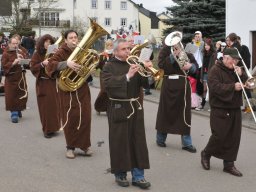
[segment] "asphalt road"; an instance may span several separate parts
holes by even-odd
[[[73,161],[65,157],[65,142],[64,135],[62,131],[55,137],[51,139],[45,139],[42,134],[37,107],[34,85],[35,80],[29,71],[27,75],[29,87],[29,92],[28,109],[23,113],[23,117],[18,124],[11,123],[9,112],[5,111],[4,97],[0,96],[0,135],[1,139],[0,150],[0,192],[97,192],[101,191],[106,192],[114,192],[127,191],[132,192],[141,190],[133,186],[126,188],[122,188],[116,185],[113,175],[107,172],[109,165],[108,134],[108,128],[107,119],[105,114],[98,116],[93,109],[92,118],[92,149],[95,154],[91,157],[86,157],[81,154],[81,151],[76,151],[78,155]],[[198,152],[194,154],[181,150],[181,145],[180,136],[174,135],[168,135],[166,148],[160,148],[155,145],[155,123],[158,104],[144,101],[146,131],[150,160],[151,168],[145,171],[146,179],[151,182],[152,186],[150,191],[159,192],[217,192],[255,192],[256,168],[256,151],[255,147],[256,143],[256,131],[254,130],[243,128],[240,150],[236,164],[237,168],[245,175],[241,178],[237,178],[222,171],[223,166],[222,161],[214,158],[211,159],[211,171],[206,171],[201,168],[200,159],[200,152],[206,144],[210,135],[209,120],[207,117],[198,116],[193,114],[192,121],[192,136],[194,145],[198,148]],[[91,87],[92,103],[93,104],[98,93],[99,89]],[[130,173],[127,179],[131,179]]]

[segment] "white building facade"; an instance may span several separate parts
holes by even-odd
[[[59,36],[61,31],[65,30],[65,28],[73,28],[75,29],[79,27],[85,30],[89,27],[89,21],[88,17],[92,18],[97,21],[97,23],[110,33],[111,31],[120,29],[120,26],[126,30],[130,29],[135,31],[138,30],[138,9],[135,3],[129,0],[41,0],[41,5],[39,0],[26,0],[32,2],[31,7],[31,18],[38,14],[41,14],[40,23],[36,22],[32,25],[34,30],[37,36],[42,35],[49,33],[54,36]]]
[[[227,35],[232,32],[234,32],[241,37],[242,44],[248,46],[252,56],[252,66],[253,68],[256,64],[256,26],[254,22],[254,21],[256,17],[256,10],[255,12],[256,5],[256,1],[254,0],[226,0],[226,35]]]

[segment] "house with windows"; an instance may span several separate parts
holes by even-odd
[[[28,13],[29,11],[29,16],[26,14],[29,25],[33,27],[32,30],[36,31],[36,35],[39,36],[44,34],[49,33],[56,37],[60,35],[61,32],[69,28],[73,28],[79,31],[79,30],[86,31],[90,25],[89,19],[87,18],[91,18],[94,20],[106,30],[110,33],[114,31],[117,31],[121,28],[127,30],[131,30],[138,31],[138,14],[139,16],[137,5],[133,1],[127,0],[58,0],[21,0],[21,6],[20,4],[21,13],[24,12]]]
[[[241,37],[241,43],[247,46],[248,46],[249,49],[252,56],[252,62],[251,64],[253,69],[256,65],[256,27],[254,23],[254,19],[256,16],[255,8],[256,6],[256,1],[252,0],[243,0],[242,4],[240,0],[226,0],[226,35],[227,35],[232,32],[234,32]]]

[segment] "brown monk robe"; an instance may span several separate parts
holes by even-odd
[[[209,73],[208,79],[209,93],[209,99],[211,110],[210,119],[210,123],[212,135],[211,135],[207,144],[205,148],[201,153],[201,163],[204,169],[209,170],[210,168],[210,160],[211,156],[218,158],[223,160],[224,167],[223,171],[231,174],[237,176],[241,177],[242,173],[235,168],[234,161],[236,161],[239,148],[240,144],[242,124],[241,108],[242,104],[242,86],[239,81],[237,75],[243,83],[247,80],[247,75],[240,69],[242,68],[237,68],[237,74],[234,72],[235,68],[239,61],[240,57],[237,50],[233,48],[225,48],[223,52],[223,60],[214,65],[211,69]]]
[[[59,94],[61,105],[61,117],[62,125],[64,129],[65,138],[66,138],[67,149],[66,158],[75,158],[74,152],[75,148],[79,148],[85,151],[85,155],[91,155],[88,148],[91,146],[90,136],[91,126],[91,100],[90,91],[87,83],[85,82],[80,88],[72,92],[66,91],[59,89]],[[67,60],[71,54],[73,50],[69,47],[67,43],[68,43],[74,46],[77,42],[72,43],[66,42],[72,38],[78,41],[76,32],[70,30],[65,33],[65,43],[58,50],[54,55],[54,56],[49,59],[49,63],[46,67],[47,74],[51,77],[58,77],[60,70],[66,69],[68,64]]]
[[[53,44],[54,40],[49,34],[42,36],[36,46],[36,51],[31,58],[30,69],[32,73],[36,78],[36,87],[37,101],[40,118],[42,126],[42,130],[46,138],[50,138],[59,130],[61,126],[60,121],[60,104],[57,89],[56,83],[56,79],[50,78],[46,73],[44,64],[47,64],[47,60],[45,60],[46,49],[45,44],[49,45]]]
[[[6,110],[9,111],[16,111],[17,113],[25,109],[26,109],[26,105],[28,97],[27,86],[25,74],[26,71],[22,68],[22,66],[17,63],[13,64],[15,60],[17,57],[16,47],[18,46],[18,42],[15,38],[11,38],[9,44],[9,45],[4,52],[1,61],[5,76],[5,94]],[[23,57],[24,59],[28,58],[28,55],[26,51],[22,51],[22,49],[19,49],[18,52],[19,53],[19,57]],[[17,114],[14,115],[17,116]],[[20,115],[21,117],[21,112]]]

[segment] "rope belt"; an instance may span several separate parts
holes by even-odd
[[[134,110],[134,106],[133,108],[132,102],[137,102],[139,105],[138,110],[142,110],[142,107],[139,101],[138,102],[139,97],[135,98],[126,99],[122,99],[108,98],[113,101],[128,102],[130,102],[130,105],[132,109],[132,112],[127,116],[127,120],[128,119],[133,115],[135,111]]]

